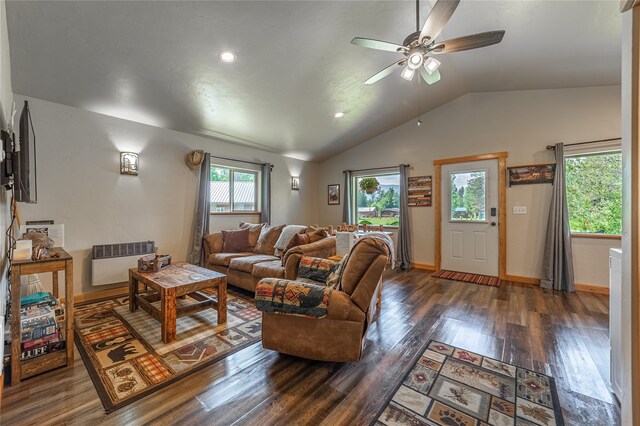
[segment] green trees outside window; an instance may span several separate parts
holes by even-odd
[[[617,235],[621,235],[622,229],[622,156],[620,152],[565,157],[566,173],[566,191],[571,233],[591,233]]]

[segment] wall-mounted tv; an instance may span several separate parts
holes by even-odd
[[[15,198],[17,202],[37,203],[37,173],[36,150],[36,139],[32,122],[28,101],[25,101],[21,114],[19,124],[19,150],[16,154],[14,181],[15,194]]]

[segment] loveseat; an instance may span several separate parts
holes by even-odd
[[[205,267],[227,275],[227,283],[250,291],[254,292],[257,284],[262,278],[272,278],[293,279],[297,276],[300,256],[329,257],[336,255],[336,244],[335,237],[327,236],[317,241],[307,244],[295,246],[284,253],[277,253],[275,249],[271,254],[254,252],[251,246],[248,251],[223,253],[223,232],[206,235],[203,239],[203,246],[205,254]],[[245,224],[249,227],[260,232],[265,225],[259,225]],[[310,226],[307,230],[316,230]]]

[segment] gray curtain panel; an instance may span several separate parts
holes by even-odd
[[[343,215],[342,222],[345,223],[350,224],[351,219],[350,212],[351,214],[352,196],[352,171],[344,171],[345,178],[343,204]]]
[[[261,200],[261,222],[271,224],[271,171],[272,165],[269,163],[263,163],[262,166],[262,177]]]
[[[559,143],[555,145],[556,166],[546,239],[544,254],[541,287],[551,289],[571,292],[575,291],[573,262],[566,193],[566,182],[563,144]]]
[[[397,269],[402,271],[411,270],[411,238],[408,205],[408,171],[409,165],[399,165],[400,179],[400,221],[398,229],[397,250]]]
[[[210,171],[211,161],[209,153],[205,153],[199,172],[197,188],[197,202],[194,223],[193,241],[190,258],[190,263],[195,264],[204,265],[203,237],[209,233],[210,203],[211,193],[210,186]]]

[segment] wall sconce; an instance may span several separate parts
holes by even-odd
[[[300,178],[297,176],[292,176],[291,179],[291,189],[294,190],[299,190],[300,188]]]
[[[133,175],[138,176],[138,169],[139,157],[137,153],[127,152],[120,152],[120,173],[127,175]]]

